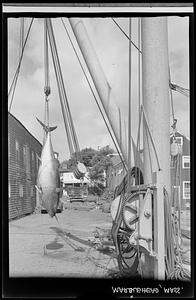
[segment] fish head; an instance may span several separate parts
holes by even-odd
[[[43,192],[42,197],[42,203],[43,205],[46,209],[48,213],[51,217],[55,216],[57,209],[59,198],[59,193],[58,193],[55,191],[49,191],[51,192],[47,191],[49,192]]]

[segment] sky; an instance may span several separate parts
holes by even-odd
[[[109,145],[114,149],[114,146],[107,129],[71,46],[60,18],[54,18],[52,22],[66,91],[75,128],[81,150],[87,147],[96,149]],[[43,19],[34,19],[24,52],[13,102],[10,112],[42,143],[43,139],[43,131],[36,119],[44,120],[44,38]],[[129,44],[128,40],[111,19],[107,17],[103,18],[84,18],[83,21],[91,41],[104,71],[105,75],[115,97],[115,105],[120,108],[122,124],[127,124],[128,112],[129,80]],[[189,17],[168,16],[168,40],[169,62],[172,83],[189,89]],[[57,129],[52,133],[52,141],[54,150],[59,153],[60,162],[69,158],[69,151],[61,109],[55,74],[51,57],[49,52],[50,59],[49,63],[50,73],[51,94],[49,98],[50,110],[50,126],[57,125]],[[20,18],[8,18],[8,90],[11,84],[18,63],[20,34]],[[190,138],[189,103],[189,98],[173,91],[174,109],[178,131]],[[132,118],[132,137],[136,140],[138,123],[138,50],[132,46],[132,105],[133,109]],[[132,18],[132,41],[138,45],[138,19]],[[129,23],[128,18],[114,18],[125,32],[129,34]],[[78,53],[82,59],[68,20],[64,17],[63,19]],[[25,18],[25,37],[29,26],[31,18]]]

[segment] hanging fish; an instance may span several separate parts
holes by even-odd
[[[57,126],[53,127],[49,127],[45,125],[38,119],[37,119],[44,129],[46,133],[46,137],[45,142],[43,146],[41,156],[41,160],[40,158],[41,163],[38,170],[37,183],[36,187],[39,193],[40,201],[41,205],[46,209],[48,213],[51,217],[55,216],[59,202],[60,194],[61,191],[60,186],[60,178],[58,168],[58,161],[55,157],[51,141],[51,131],[56,130]]]

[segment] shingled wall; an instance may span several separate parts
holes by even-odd
[[[33,212],[35,208],[36,204],[36,188],[35,190],[36,179],[39,163],[38,157],[40,157],[41,153],[42,146],[38,140],[10,113],[8,116],[8,198],[9,216],[9,220],[15,218],[20,217]]]

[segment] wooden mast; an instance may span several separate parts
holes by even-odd
[[[102,104],[103,110],[109,122],[114,137],[117,145],[121,152],[124,159],[125,165],[126,167],[128,163],[126,149],[126,141],[124,141],[124,136],[120,136],[119,128],[117,118],[118,120],[118,110],[117,105],[115,106],[114,96],[98,58],[95,50],[94,49],[82,20],[83,19],[77,18],[69,18],[69,21],[78,44],[94,84]]]
[[[168,51],[167,17],[154,17],[152,18],[142,18],[141,28],[142,50],[142,74],[143,104],[144,110],[153,138],[160,165],[161,170],[159,171],[153,148],[149,138],[147,139],[146,131],[144,127],[144,180],[145,184],[156,183],[157,187],[157,196],[154,205],[154,243],[155,251],[157,254],[157,259],[155,263],[155,268],[154,272],[155,278],[161,280],[165,278],[165,253],[164,208],[163,187],[165,187],[170,197],[170,116],[169,93]]]

